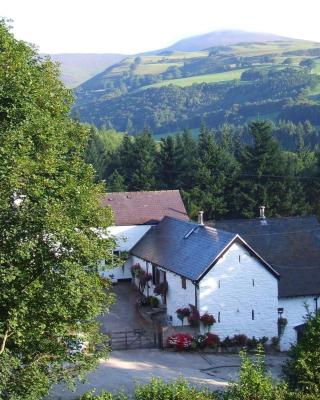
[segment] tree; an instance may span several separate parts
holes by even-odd
[[[234,159],[228,151],[216,142],[213,132],[209,130],[206,126],[202,125],[200,131],[198,147],[198,157],[196,164],[194,186],[190,193],[193,204],[190,215],[195,216],[200,208],[206,211],[205,215],[207,219],[219,218],[227,214],[228,209],[226,199],[226,193],[229,188],[228,184],[236,169],[236,164]]]
[[[136,191],[143,190],[150,190],[155,189],[156,183],[155,179],[156,171],[156,148],[154,140],[150,132],[145,130],[136,136],[131,150],[132,151],[131,156],[132,163],[129,170],[130,172],[130,176],[128,185],[128,189]]]
[[[320,312],[315,315],[309,315],[306,322],[306,327],[301,339],[297,344],[293,345],[289,353],[289,358],[285,365],[283,370],[285,379],[290,389],[300,394],[313,395],[315,399],[320,397],[320,368],[319,364],[320,356]]]
[[[241,173],[234,196],[234,208],[238,214],[247,217],[256,217],[259,205],[266,205],[268,209],[268,215],[273,216],[298,214],[302,211],[305,211],[304,207],[305,199],[302,186],[299,180],[295,179],[295,173],[292,169],[292,164],[282,152],[278,143],[273,136],[272,125],[266,121],[257,121],[250,124],[249,131],[253,143],[245,147],[240,155]]]
[[[45,396],[53,383],[60,381],[69,381],[83,374],[97,364],[99,357],[107,353],[95,317],[108,308],[111,298],[100,280],[97,269],[97,260],[108,258],[114,246],[113,241],[100,239],[93,227],[106,228],[112,221],[110,210],[99,207],[98,198],[104,187],[94,184],[94,172],[92,167],[84,162],[84,151],[88,138],[88,129],[69,119],[72,97],[59,80],[59,69],[50,60],[40,58],[32,47],[14,38],[5,22],[1,20],[0,28],[0,192],[0,398],[35,400]],[[77,339],[88,342],[88,352],[71,353],[68,346]]]
[[[302,60],[299,64],[300,66],[305,67],[311,70],[316,67],[316,63],[313,58],[310,58]]]
[[[159,178],[161,187],[165,189],[177,189],[177,181],[179,173],[178,158],[178,150],[176,144],[176,140],[173,136],[169,136],[166,138],[161,140],[160,144],[159,161],[158,170],[159,168]]]
[[[268,373],[266,368],[264,352],[262,347],[259,347],[256,352],[254,361],[250,359],[245,351],[240,352],[241,363],[239,373],[239,378],[237,382],[232,382],[227,388],[223,397],[224,400],[284,400],[286,393],[286,387],[273,381],[271,373]]]

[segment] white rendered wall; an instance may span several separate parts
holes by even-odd
[[[307,313],[307,308],[312,314],[315,310],[315,305],[314,296],[309,296],[307,297],[281,298],[279,300],[279,307],[284,309],[282,316],[288,320],[286,327],[282,336],[281,335],[280,347],[282,351],[286,351],[290,349],[291,345],[295,343],[297,338],[297,335],[294,327],[305,323],[305,317]]]
[[[108,228],[107,236],[111,236],[115,238],[116,242],[116,246],[115,250],[124,252],[130,250],[142,237],[151,227],[151,225],[138,225],[134,226],[113,226]],[[123,267],[112,268],[111,269],[109,265],[105,270],[101,272],[101,276],[110,277],[114,280],[129,279],[131,278],[131,272],[130,268],[132,264],[130,258]],[[105,267],[105,261],[103,259],[100,266]]]
[[[186,280],[186,289],[182,289],[182,281],[180,276],[171,273],[167,273],[168,290],[167,299],[167,314],[172,323],[173,326],[178,326],[182,324],[181,321],[177,317],[176,310],[179,308],[189,307],[189,304],[195,305],[195,286],[190,280]],[[184,320],[184,325],[188,324],[186,317]]]
[[[269,338],[277,336],[278,281],[276,277],[270,273],[267,269],[240,244],[235,243],[199,283],[199,309],[201,314],[208,312],[216,317],[217,323],[213,326],[212,331],[216,333],[222,338],[236,334],[244,334],[250,337],[260,338],[266,336]],[[218,314],[220,311],[220,324],[218,321]],[[254,321],[252,318],[252,309],[254,312]]]
[[[162,272],[160,267],[160,281],[162,281],[164,272],[166,273],[166,278],[168,285],[168,290],[166,298],[167,314],[171,321],[173,325],[181,325],[181,321],[177,318],[176,313],[176,309],[183,307],[187,307],[191,304],[195,305],[195,288],[191,281],[186,280],[186,289],[182,289],[182,281],[180,276],[172,273],[168,271],[164,271]],[[151,263],[148,263],[141,259],[137,257],[131,257],[131,265],[139,263],[142,268],[148,273],[152,273],[152,268]],[[144,295],[154,295],[154,286],[152,282],[148,282],[148,287],[145,288]],[[183,324],[187,324],[186,319]],[[160,299],[162,297],[156,296]]]

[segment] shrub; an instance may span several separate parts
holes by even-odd
[[[158,298],[154,296],[149,296],[149,303],[152,308],[158,308],[159,304],[160,303]]]
[[[265,360],[262,346],[260,345],[256,353],[255,361],[250,360],[245,351],[240,352],[241,359],[241,363],[238,382],[230,384],[225,393],[224,400],[285,400],[286,387],[274,383],[270,374],[266,372]]]
[[[192,340],[194,344],[193,348],[198,348],[203,349],[206,345],[206,341],[205,343],[206,337],[205,335],[195,335]]]
[[[247,342],[247,346],[249,350],[253,350],[256,349],[259,343],[259,340],[254,337],[250,338],[252,339],[249,338]]]
[[[240,335],[234,335],[234,336],[232,340],[235,346],[239,346],[243,347],[247,345],[248,341],[248,337],[247,336],[243,334],[238,334]]]
[[[204,336],[206,336],[205,341],[205,347],[215,347],[219,345],[220,343],[220,339],[218,335],[212,333],[208,333]]]
[[[293,346],[292,347],[289,353],[289,358],[283,369],[284,377],[290,388],[294,391],[298,391],[302,394],[311,395],[320,398],[320,312],[315,316],[309,316],[306,325],[304,332],[298,343]]]
[[[156,378],[152,378],[149,384],[143,385],[138,385],[135,387],[134,398],[136,400],[212,400],[217,399],[217,396],[207,390],[200,390],[193,387],[183,378],[179,378],[178,380],[165,383],[162,379]]]
[[[98,395],[94,396],[95,390],[89,391],[91,392],[86,393],[79,398],[79,400],[124,400],[128,400],[128,396],[125,394],[121,392],[117,393],[118,394],[113,394],[109,392],[103,391]]]
[[[169,347],[174,348],[178,350],[189,350],[191,347],[192,340],[192,336],[186,333],[177,333],[172,335],[167,339],[167,343]]]

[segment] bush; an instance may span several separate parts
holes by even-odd
[[[174,348],[178,350],[188,350],[191,348],[192,340],[193,340],[192,336],[186,333],[177,333],[172,335],[167,339],[167,343],[169,347]]]
[[[290,388],[294,391],[298,391],[307,395],[313,395],[316,397],[320,398],[320,312],[315,316],[309,316],[306,325],[304,333],[298,343],[293,346],[292,347],[289,353],[289,359],[283,369],[284,377]]]
[[[271,375],[266,372],[265,360],[262,346],[259,345],[254,362],[250,360],[245,351],[240,352],[241,359],[241,363],[238,382],[230,384],[225,393],[224,400],[285,400],[286,389],[285,386],[275,384],[272,379]]]
[[[219,345],[220,343],[220,339],[218,335],[212,333],[208,333],[204,336],[206,336],[205,343],[205,347],[215,347]]]
[[[149,384],[143,385],[137,385],[135,389],[134,398],[136,400],[210,400],[217,399],[217,396],[207,390],[200,390],[193,387],[185,380],[181,378],[177,380],[166,383],[161,379],[157,378],[152,378]]]
[[[159,299],[157,297],[153,296],[149,296],[149,303],[152,308],[158,308],[159,304]]]
[[[81,400],[124,400],[128,400],[128,396],[125,394],[121,392],[117,393],[118,394],[113,394],[109,392],[103,391],[98,395],[94,396],[95,390],[85,393],[85,394],[78,399]]]
[[[153,296],[146,296],[148,297],[143,297],[137,301],[140,306],[150,306],[154,308],[157,308],[159,305],[159,299],[157,297]]]
[[[248,341],[248,337],[247,336],[243,334],[238,334],[240,335],[235,335],[233,339],[233,342],[235,346],[239,346],[243,347],[247,345]]]

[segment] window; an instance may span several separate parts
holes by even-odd
[[[152,282],[154,285],[158,285],[160,282],[160,272],[156,266],[157,265],[152,264]]]
[[[218,288],[222,287],[221,286],[221,281],[219,279],[218,284]]]
[[[253,288],[255,285],[255,281],[256,280],[252,279],[252,284]]]
[[[239,255],[239,264],[241,261],[241,255]]]
[[[255,313],[253,309],[252,312],[252,320],[255,320]]]
[[[183,289],[186,289],[186,278],[182,277],[181,278],[181,284]]]
[[[221,320],[221,314],[219,310],[218,315],[218,321],[220,324]]]

